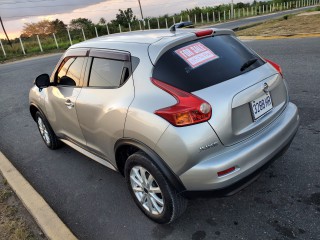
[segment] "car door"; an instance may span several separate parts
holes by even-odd
[[[53,77],[54,77],[54,84],[47,89],[47,96],[46,107],[47,115],[53,129],[58,137],[66,139],[78,144],[85,146],[86,142],[79,125],[75,103],[78,96],[81,90],[83,79],[82,74],[83,76],[84,67],[87,60],[86,56],[78,56],[66,56],[61,63]]]
[[[123,137],[123,133],[127,111],[134,97],[134,90],[133,81],[131,75],[131,69],[130,54],[126,52],[102,50],[94,50],[90,50],[84,85],[77,99],[76,104],[77,112],[80,126],[87,142],[87,147],[97,155],[112,162],[114,157],[114,146],[116,141]]]

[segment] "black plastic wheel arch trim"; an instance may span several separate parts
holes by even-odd
[[[142,150],[143,151],[150,157],[153,162],[160,170],[164,175],[171,185],[175,188],[178,193],[184,192],[186,189],[185,187],[179,178],[169,167],[159,155],[153,150],[149,147],[143,143],[137,140],[129,138],[125,138],[117,141],[115,145],[115,152],[116,154],[118,148],[124,145],[130,145]]]
[[[43,116],[46,116],[40,107],[33,103],[30,103],[29,108],[30,115],[31,115],[34,121],[36,121],[36,120],[32,114],[31,109],[31,107],[35,107]]]

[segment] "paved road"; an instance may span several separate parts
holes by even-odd
[[[66,146],[54,152],[46,148],[28,111],[28,90],[32,85],[32,81],[38,74],[51,71],[59,57],[55,56],[0,66],[0,149],[52,207],[62,219],[80,239],[214,239],[320,239],[320,146],[320,97],[319,97],[320,38],[268,41],[255,41],[247,43],[263,56],[271,59],[280,64],[289,83],[291,100],[300,107],[301,125],[296,137],[287,153],[277,161],[254,183],[233,197],[198,199],[190,201],[188,209],[182,217],[172,224],[164,226],[155,224],[146,218],[134,204],[126,188],[124,180],[120,175],[89,159]]]
[[[278,12],[270,14],[252,17],[238,20],[224,23],[215,24],[210,27],[222,28],[235,29],[236,29],[242,26],[248,25],[261,22],[272,19],[275,19],[285,15],[292,14],[300,12],[305,11],[308,9],[314,8],[314,6],[307,6],[309,7],[298,8],[300,9],[287,10],[282,12]]]

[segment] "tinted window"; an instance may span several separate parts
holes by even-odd
[[[248,71],[250,71],[264,64],[264,61],[253,52],[242,44],[235,37],[228,35],[221,35],[201,39],[182,44],[171,49],[164,53],[156,63],[153,73],[153,78],[157,79],[183,90],[189,92],[196,91],[222,82],[240,75]],[[212,53],[218,56],[215,60],[208,61],[201,65],[192,67],[181,57],[175,51],[195,43],[200,43],[211,50]],[[245,69],[240,70],[244,63],[254,58],[259,58],[254,63]]]
[[[84,61],[84,57],[73,57],[66,59],[63,64],[62,62],[62,68],[61,66],[57,75],[57,79],[56,83],[59,85],[72,86],[80,86],[80,80],[82,68]]]
[[[119,87],[121,83],[121,81],[123,74],[126,74],[126,68],[124,68],[124,62],[122,61],[106,59],[98,58],[94,58],[92,64],[89,83],[89,86],[94,87]]]

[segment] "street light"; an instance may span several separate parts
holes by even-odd
[[[141,16],[143,23],[144,27],[145,26],[145,22],[144,19],[141,5],[140,0],[138,0],[139,5],[140,9]]]

